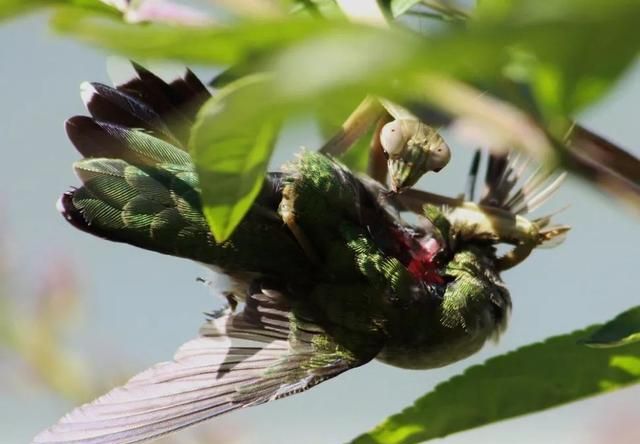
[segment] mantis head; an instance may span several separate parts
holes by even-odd
[[[411,119],[396,119],[384,125],[380,133],[380,142],[387,161],[391,182],[391,187],[394,192],[399,192],[414,185],[424,174],[430,171],[438,172],[448,164],[451,154],[448,146],[436,130],[417,120]]]

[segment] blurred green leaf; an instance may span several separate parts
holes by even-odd
[[[274,51],[286,45],[306,37],[320,34],[334,28],[334,24],[327,21],[307,19],[300,17],[288,20],[242,22],[233,26],[186,27],[155,23],[137,24],[129,24],[103,14],[96,14],[82,8],[70,7],[62,7],[57,9],[52,21],[52,26],[57,32],[70,35],[80,40],[134,57],[149,59],[172,59],[186,62],[201,63],[216,65],[237,63],[246,58],[252,58],[258,54]]]
[[[586,339],[582,340],[584,344],[593,347],[617,347],[640,341],[640,306],[631,309],[621,314],[603,326]]]
[[[476,20],[470,21],[471,27],[481,23],[483,27],[500,26],[507,22],[516,27],[522,26],[530,32],[514,39],[505,49],[509,59],[505,67],[505,73],[517,80],[529,83],[540,106],[548,119],[561,119],[587,106],[602,97],[617,78],[637,57],[640,50],[640,40],[634,37],[633,24],[640,21],[640,3],[635,0],[616,0],[605,2],[597,0],[566,0],[551,2],[541,2],[534,0],[481,0],[474,15]],[[548,33],[533,34],[544,24],[552,25]]]
[[[276,114],[271,114],[268,119],[261,120],[243,119],[241,123],[228,121],[231,115],[241,119],[242,114],[238,107],[245,103],[247,95],[258,85],[264,82],[264,78],[260,76],[244,77],[229,85],[207,103],[200,112],[192,133],[190,145],[202,188],[203,210],[217,243],[225,241],[245,215],[261,188],[279,127],[279,120]]]
[[[331,49],[336,54],[328,54],[320,43],[322,53],[311,46],[309,54],[301,54],[301,64],[313,59],[321,69],[316,76],[336,68],[331,62],[337,58],[359,75],[364,57],[347,58],[354,53],[349,47],[357,44],[363,33],[378,33],[379,40],[386,39],[386,47],[395,46],[403,53],[411,55],[385,80],[389,82],[406,76],[427,73],[449,74],[482,86],[497,89],[501,86],[495,81],[505,74],[532,82],[536,95],[551,114],[570,114],[600,97],[620,74],[637,56],[638,44],[632,37],[640,17],[640,2],[631,3],[626,0],[607,2],[607,8],[596,7],[586,0],[558,0],[554,8],[544,7],[545,13],[497,22],[492,14],[478,14],[478,20],[470,20],[468,27],[450,26],[422,37],[409,31],[379,29],[364,31],[364,26],[347,23],[342,20],[310,20],[299,17],[276,21],[244,22],[228,27],[186,28],[149,24],[142,26],[129,25],[77,8],[61,8],[53,20],[54,29],[85,41],[136,57],[177,59],[187,62],[219,64],[259,61],[252,71],[260,70],[268,56],[278,57],[282,50],[311,40],[341,39],[342,45]],[[378,57],[377,68],[387,64],[383,57]],[[349,73],[349,69],[340,66],[342,72]],[[565,14],[572,8],[577,9],[571,14]],[[518,5],[530,4],[521,0]]]
[[[550,408],[640,382],[640,344],[629,345],[622,349],[592,349],[577,344],[578,340],[594,333],[600,326],[594,326],[570,334],[549,338],[543,342],[526,346],[504,355],[489,359],[483,364],[471,367],[463,373],[439,385],[432,391],[416,401],[414,405],[388,418],[373,430],[355,439],[354,444],[413,444],[502,420]]]
[[[634,10],[637,6],[637,0],[610,0],[606,2],[599,0],[562,0],[551,2],[541,2],[534,0],[479,0],[473,16],[484,22],[490,22],[497,23],[507,21],[525,23],[563,17],[573,20],[577,19],[590,20],[610,13],[610,9],[617,10]]]
[[[188,35],[195,38],[176,47],[176,40],[167,43],[176,54],[201,60],[224,60],[216,49],[214,33],[224,33],[223,41],[236,42],[230,47],[235,54],[227,60],[245,57],[261,60],[253,69],[272,73],[269,81],[255,85],[250,91],[234,98],[235,105],[224,110],[225,131],[242,133],[247,126],[254,127],[254,135],[273,124],[270,120],[275,112],[280,118],[301,113],[312,113],[322,104],[323,109],[339,108],[346,103],[358,103],[367,93],[399,100],[431,100],[438,106],[457,114],[474,113],[478,116],[478,110],[488,110],[482,122],[494,124],[494,129],[501,131],[508,129],[509,140],[515,144],[527,144],[529,154],[539,157],[549,156],[552,150],[541,127],[531,131],[533,120],[524,113],[505,115],[505,105],[482,104],[471,111],[468,106],[477,94],[485,103],[489,99],[480,97],[481,91],[443,96],[439,88],[429,88],[435,83],[424,81],[430,72],[445,71],[479,82],[483,79],[499,77],[509,53],[497,50],[512,39],[525,41],[543,57],[562,59],[557,55],[569,50],[572,25],[585,34],[589,28],[579,20],[574,23],[546,22],[517,27],[506,24],[489,27],[475,26],[462,33],[449,31],[437,38],[422,40],[419,35],[396,29],[381,29],[342,22],[292,21],[278,23],[262,22],[246,29],[251,34],[259,28],[275,42],[283,29],[287,38],[274,44],[279,50],[268,51],[268,44],[260,48],[252,46],[252,40],[243,40],[240,29],[248,23],[229,30],[199,30],[172,28],[175,36]],[[202,178],[212,199],[216,193],[224,196],[227,205],[233,205],[226,192]],[[215,229],[216,236],[222,236],[222,227],[231,227],[240,220],[243,211],[239,211]],[[210,222],[215,228],[214,220],[223,214],[209,212]],[[558,43],[549,35],[558,37],[561,29],[564,43]],[[159,46],[149,53],[164,53],[163,47]],[[247,209],[250,203],[247,198],[239,208]],[[206,145],[201,145],[199,156],[204,156]],[[315,23],[311,28],[302,27],[301,23]],[[135,27],[135,33],[151,29]]]
[[[561,0],[543,5],[532,0],[496,1],[486,0],[466,26],[441,26],[421,34],[397,27],[387,29],[350,23],[341,19],[312,20],[296,17],[274,21],[242,21],[226,27],[189,28],[152,24],[130,25],[78,8],[60,8],[52,21],[57,30],[95,44],[141,58],[177,59],[181,61],[239,66],[242,74],[268,72],[273,75],[271,80],[253,89],[254,96],[242,94],[227,119],[230,133],[239,133],[248,125],[255,129],[252,138],[269,128],[274,110],[280,119],[298,113],[313,113],[321,102],[327,110],[372,94],[394,99],[400,103],[425,101],[454,115],[477,115],[482,108],[490,113],[474,123],[491,124],[495,131],[507,130],[509,141],[529,148],[527,153],[549,159],[553,150],[545,136],[550,132],[558,141],[563,137],[570,115],[601,97],[627,67],[637,58],[638,46],[635,29],[640,21],[640,2],[624,0],[606,2],[606,6],[594,0]],[[513,86],[504,86],[513,83],[528,87],[534,100],[519,100],[519,106],[531,106],[505,114],[503,103],[475,101],[475,108],[464,105],[473,94],[487,91],[498,97],[512,97]],[[455,79],[458,85],[448,89],[460,93],[445,96],[428,88],[435,83],[424,79]],[[477,87],[462,92],[463,81]],[[536,122],[531,115],[544,116],[544,122]],[[527,134],[538,138],[529,140]]]
[[[98,0],[0,0],[0,22],[11,18],[15,16],[43,8],[61,5],[68,5],[75,6],[82,10],[95,12],[99,11],[103,13],[114,13],[117,11]]]
[[[8,19],[14,16],[28,12],[32,10],[52,5],[60,2],[56,0],[0,0],[0,21]]]

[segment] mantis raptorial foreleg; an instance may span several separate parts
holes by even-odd
[[[385,158],[386,168],[390,174],[392,191],[401,191],[414,185],[420,177],[429,171],[440,171],[450,160],[450,150],[436,130],[421,121],[406,109],[387,100],[368,95],[343,124],[341,130],[319,150],[324,153],[337,156],[345,152],[376,123],[377,125],[371,147],[371,160],[379,163],[381,154]],[[377,180],[385,181],[387,172],[378,163],[371,166],[371,172],[375,174]]]
[[[393,119],[392,115],[387,114],[377,120],[372,139],[370,143],[368,169],[367,174],[373,179],[384,185],[387,181],[388,171],[388,159],[384,154],[384,150],[381,143],[380,135],[383,127]]]
[[[364,135],[374,123],[385,116],[386,110],[378,99],[372,96],[367,96],[349,116],[336,135],[335,135],[320,148],[319,152],[336,156],[340,156],[350,149],[358,139]]]

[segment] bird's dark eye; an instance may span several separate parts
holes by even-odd
[[[431,170],[436,173],[440,172],[442,169],[442,167],[438,168]]]

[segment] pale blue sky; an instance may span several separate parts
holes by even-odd
[[[78,156],[64,134],[62,122],[71,115],[84,113],[78,87],[83,80],[107,81],[105,53],[49,34],[43,14],[0,26],[0,141],[3,158],[0,194],[3,221],[10,232],[9,248],[15,267],[15,277],[27,288],[33,284],[30,277],[45,268],[48,262],[64,257],[77,267],[86,299],[86,319],[74,344],[78,351],[89,357],[96,368],[108,370],[119,359],[128,360],[132,369],[142,369],[155,362],[169,359],[179,345],[196,334],[204,313],[220,302],[194,278],[207,273],[198,265],[90,237],[73,229],[56,213],[54,203],[61,192],[77,182],[70,165]],[[374,363],[348,373],[304,394],[209,421],[205,426],[222,430],[241,429],[245,443],[342,443],[405,407],[436,384],[472,364],[524,344],[610,318],[625,308],[638,304],[638,220],[606,197],[570,179],[554,202],[554,209],[568,203],[572,206],[557,219],[574,227],[566,243],[556,249],[536,252],[522,265],[504,276],[512,293],[514,308],[510,327],[498,345],[489,345],[478,355],[442,370],[412,372]],[[592,432],[604,427],[633,404],[637,410],[640,387],[574,405],[448,437],[442,444],[489,443],[588,443]],[[4,443],[24,443],[42,428],[54,422],[72,406],[36,388],[26,391],[0,382],[0,423]],[[638,120],[640,101],[640,67],[635,67],[607,99],[580,117],[582,122],[640,155],[640,130]],[[440,174],[426,177],[421,184],[429,189],[450,194],[461,190],[470,152],[449,137],[454,153],[452,164]],[[311,127],[293,127],[281,143],[283,149],[273,163],[278,166],[300,145],[315,147],[319,141]],[[195,70],[207,77],[211,71]]]

